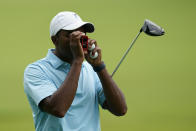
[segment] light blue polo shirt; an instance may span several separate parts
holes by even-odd
[[[49,49],[48,53],[46,57],[31,64],[26,67],[24,74],[24,90],[27,96],[30,105],[32,109],[34,122],[36,131],[100,131],[99,103],[101,106],[105,100],[105,98],[102,87],[101,83],[97,75],[93,70],[92,66],[87,62],[83,62],[81,69],[78,85],[77,91],[71,106],[63,118],[59,118],[41,111],[38,106],[39,102],[48,96],[52,95],[61,85],[65,79],[70,69],[70,64],[67,63],[61,60],[51,52],[55,49]]]

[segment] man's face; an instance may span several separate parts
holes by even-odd
[[[71,59],[73,58],[72,55],[70,47],[70,34],[75,31],[80,31],[86,34],[86,32],[84,32],[84,28],[82,27],[80,28],[75,30],[69,31],[64,30],[60,30],[55,37],[56,37],[56,43],[55,41],[56,50],[61,56],[62,57],[66,57],[70,59],[71,57]]]

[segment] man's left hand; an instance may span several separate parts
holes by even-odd
[[[91,51],[86,51],[84,52],[85,56],[85,59],[93,66],[100,66],[98,65],[102,64],[101,55],[101,50],[98,46],[96,40],[90,39],[88,41],[89,48],[90,47],[94,44],[95,44],[95,47],[92,51],[93,56],[94,55],[96,51],[98,54],[97,58],[93,59],[90,57],[90,53]]]

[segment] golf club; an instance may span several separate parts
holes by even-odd
[[[111,76],[112,77],[113,77],[115,73],[125,58],[135,42],[141,33],[144,32],[148,35],[153,36],[160,36],[164,35],[165,31],[164,33],[164,29],[157,25],[151,21],[146,19],[143,26],[142,27],[139,32],[136,36],[135,38],[131,43],[129,47],[121,59],[119,63],[116,67]]]

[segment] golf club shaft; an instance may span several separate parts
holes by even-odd
[[[115,73],[125,58],[130,50],[137,39],[141,33],[142,31],[140,29],[140,31],[132,42],[127,50],[124,55],[121,59],[119,63],[116,67],[111,76],[112,77],[113,77]]]

